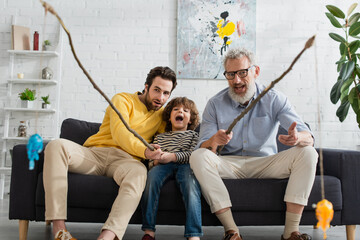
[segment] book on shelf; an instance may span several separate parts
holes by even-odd
[[[12,25],[12,49],[15,50],[30,50],[30,28],[22,26],[14,25]]]

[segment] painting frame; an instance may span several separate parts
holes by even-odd
[[[243,47],[255,53],[256,51],[256,0],[178,0],[177,48],[177,76],[181,79],[225,79],[223,75],[224,70],[222,64],[223,57],[230,48]]]

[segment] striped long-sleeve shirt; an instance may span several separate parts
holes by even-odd
[[[171,131],[156,135],[153,143],[160,145],[163,152],[175,153],[177,161],[177,163],[182,164],[189,163],[189,159],[191,154],[195,147],[198,141],[199,136],[198,133],[192,130],[188,130],[184,131],[177,131],[173,132]]]

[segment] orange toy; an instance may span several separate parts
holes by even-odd
[[[333,218],[334,210],[333,212],[333,207],[332,203],[325,199],[319,201],[316,206],[316,218],[318,219],[317,228],[321,228],[323,230],[324,234],[324,239],[328,238],[327,237],[326,234],[326,230],[330,227],[330,223]]]

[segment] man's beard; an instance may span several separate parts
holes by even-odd
[[[148,111],[154,110],[155,111],[159,110],[162,107],[160,106],[161,107],[154,106],[152,102],[148,93],[149,92],[146,92],[145,97],[145,106],[147,107]]]
[[[246,86],[248,87],[244,95],[242,96],[239,95],[235,93],[234,88],[230,86],[229,89],[229,95],[233,101],[234,100],[235,102],[239,102],[240,104],[244,104],[250,101],[253,96],[254,96],[256,87],[255,83],[254,82]]]

